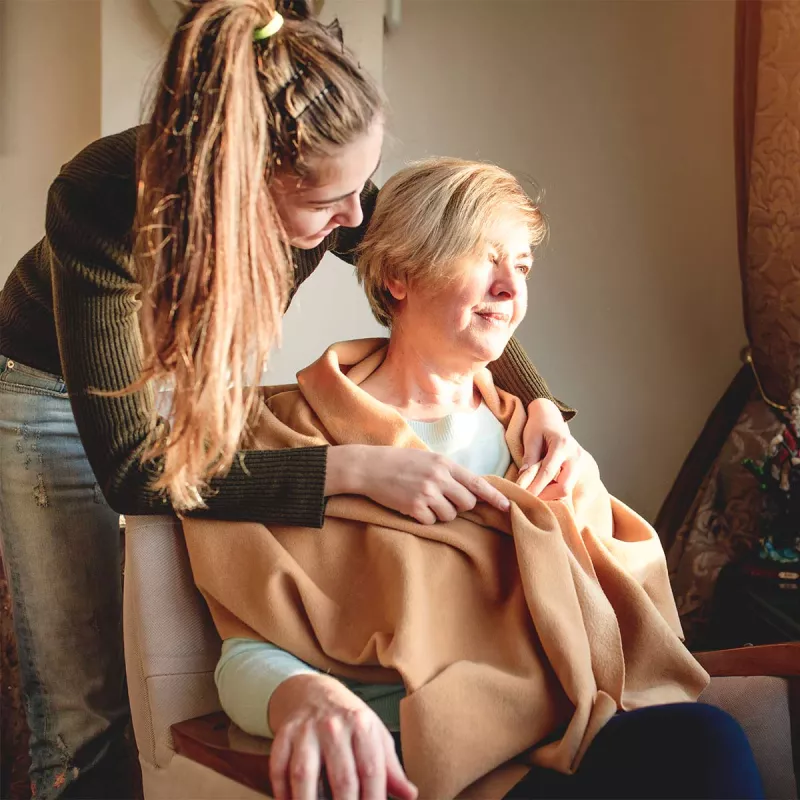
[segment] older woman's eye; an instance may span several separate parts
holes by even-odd
[[[525,277],[528,277],[532,269],[532,265],[528,264],[517,264],[517,270],[521,272]]]

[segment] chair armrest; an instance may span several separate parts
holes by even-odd
[[[695,657],[712,677],[735,676],[759,676],[796,677],[800,676],[800,642],[790,642],[777,644],[753,646],[724,650],[694,653]]]
[[[263,794],[265,798],[272,796],[269,776],[269,751],[270,741],[249,735],[235,727],[223,711],[177,723],[171,726],[174,748],[177,753],[243,785]]]
[[[183,756],[269,797],[271,790],[269,776],[269,741],[246,734],[234,726],[223,711],[177,723],[171,726],[175,751]],[[735,676],[753,676],[800,677],[800,642],[746,647],[727,650],[701,652],[693,654],[712,677]]]

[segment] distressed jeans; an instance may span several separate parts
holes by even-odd
[[[12,598],[15,630],[30,738],[32,792],[37,800],[65,797],[127,797],[130,792],[130,765],[124,736],[129,713],[125,678],[121,622],[122,597],[119,516],[106,504],[84,452],[62,379],[0,356],[0,543]]]

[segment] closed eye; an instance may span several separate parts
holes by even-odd
[[[329,201],[312,201],[306,204],[308,209],[313,212],[332,212],[338,206],[341,201],[337,200],[331,200]]]

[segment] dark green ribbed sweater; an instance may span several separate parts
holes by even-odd
[[[92,467],[111,507],[123,514],[165,513],[167,501],[149,486],[156,465],[144,470],[140,462],[150,427],[151,393],[140,392],[120,398],[99,397],[86,387],[117,390],[128,385],[139,376],[141,344],[137,316],[139,289],[132,261],[132,230],[136,201],[136,128],[92,143],[64,167],[49,191],[44,238],[19,261],[0,294],[0,353],[29,366],[64,377],[80,435]],[[226,476],[213,482],[214,494],[207,498],[208,509],[197,513],[224,519],[239,519],[317,527],[323,523],[327,447],[278,451],[244,451]],[[352,264],[354,248],[362,237],[374,207],[377,189],[370,183],[361,195],[365,221],[359,229],[339,229],[312,251],[294,250],[296,287],[311,275],[328,249]],[[491,369],[499,385],[528,402],[537,397],[553,397],[515,339]],[[566,416],[575,412],[560,405]]]

